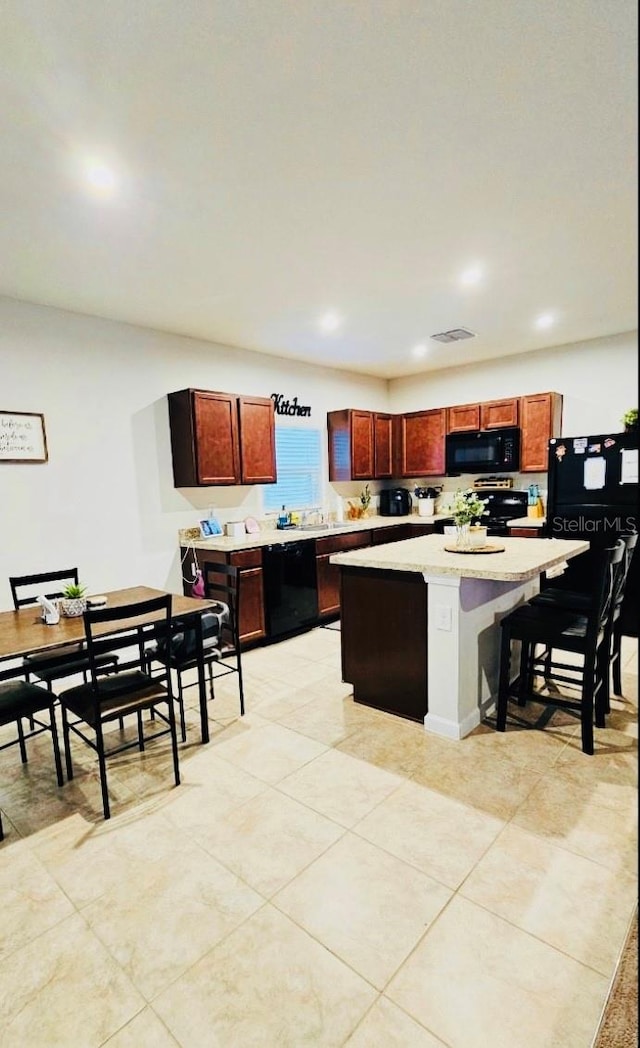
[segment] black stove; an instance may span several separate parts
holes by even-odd
[[[504,536],[508,535],[510,521],[527,515],[528,495],[527,491],[517,491],[509,489],[491,491],[486,489],[477,491],[479,497],[488,501],[482,517],[482,523],[488,527],[487,535]]]

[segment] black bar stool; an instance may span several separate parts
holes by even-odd
[[[594,749],[593,724],[595,706],[597,726],[603,727],[606,708],[605,678],[609,674],[611,628],[613,609],[614,581],[625,552],[625,544],[621,539],[615,546],[602,550],[598,563],[589,607],[585,612],[529,602],[516,609],[502,620],[499,692],[497,706],[497,730],[505,731],[508,700],[513,688],[511,681],[511,644],[514,639],[521,642],[520,674],[517,683],[519,704],[524,705],[529,697],[546,704],[578,711],[581,717],[582,751],[592,756]],[[569,683],[580,688],[580,700],[575,700],[533,693],[534,680],[537,675],[556,681]],[[549,652],[555,649],[580,654],[584,658],[582,667],[555,662],[549,672]],[[537,644],[544,644],[546,654],[541,658],[535,658]],[[571,678],[557,670],[571,670],[578,675]]]

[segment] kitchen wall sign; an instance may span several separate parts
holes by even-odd
[[[285,399],[283,395],[278,393],[272,393],[270,398],[274,401],[275,407],[275,413],[279,415],[284,415],[302,417],[311,417],[311,407],[308,405],[302,405],[298,404],[297,396],[294,396],[292,400]]]
[[[37,463],[46,462],[48,458],[44,420],[43,414],[28,412],[12,412],[0,411],[0,462],[15,463]]]

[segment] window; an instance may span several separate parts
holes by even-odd
[[[276,427],[275,436],[276,443],[277,483],[263,487],[263,505],[265,510],[278,510],[284,505],[288,508],[300,508],[321,505],[321,432],[317,430],[288,427]]]

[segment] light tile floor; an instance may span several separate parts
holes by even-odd
[[[98,781],[89,750],[76,748],[77,779],[57,789],[48,738],[34,739],[26,768],[13,748],[0,754],[0,798],[7,838],[0,848],[0,1043],[6,1048],[148,1048],[349,1046],[353,1048],[590,1048],[637,896],[637,660],[634,643],[624,644],[624,699],[614,701],[607,729],[596,731],[596,756],[581,754],[577,720],[562,711],[547,719],[542,706],[513,709],[507,734],[496,733],[490,721],[460,743],[435,738],[416,725],[355,705],[340,677],[339,631],[325,628],[245,655],[248,715],[240,720],[235,676],[220,682],[210,710],[211,743],[200,746],[195,688],[188,691],[188,742],[181,746],[182,786],[173,789],[166,739],[110,763],[113,820],[102,821]],[[531,726],[544,713],[545,730]]]

